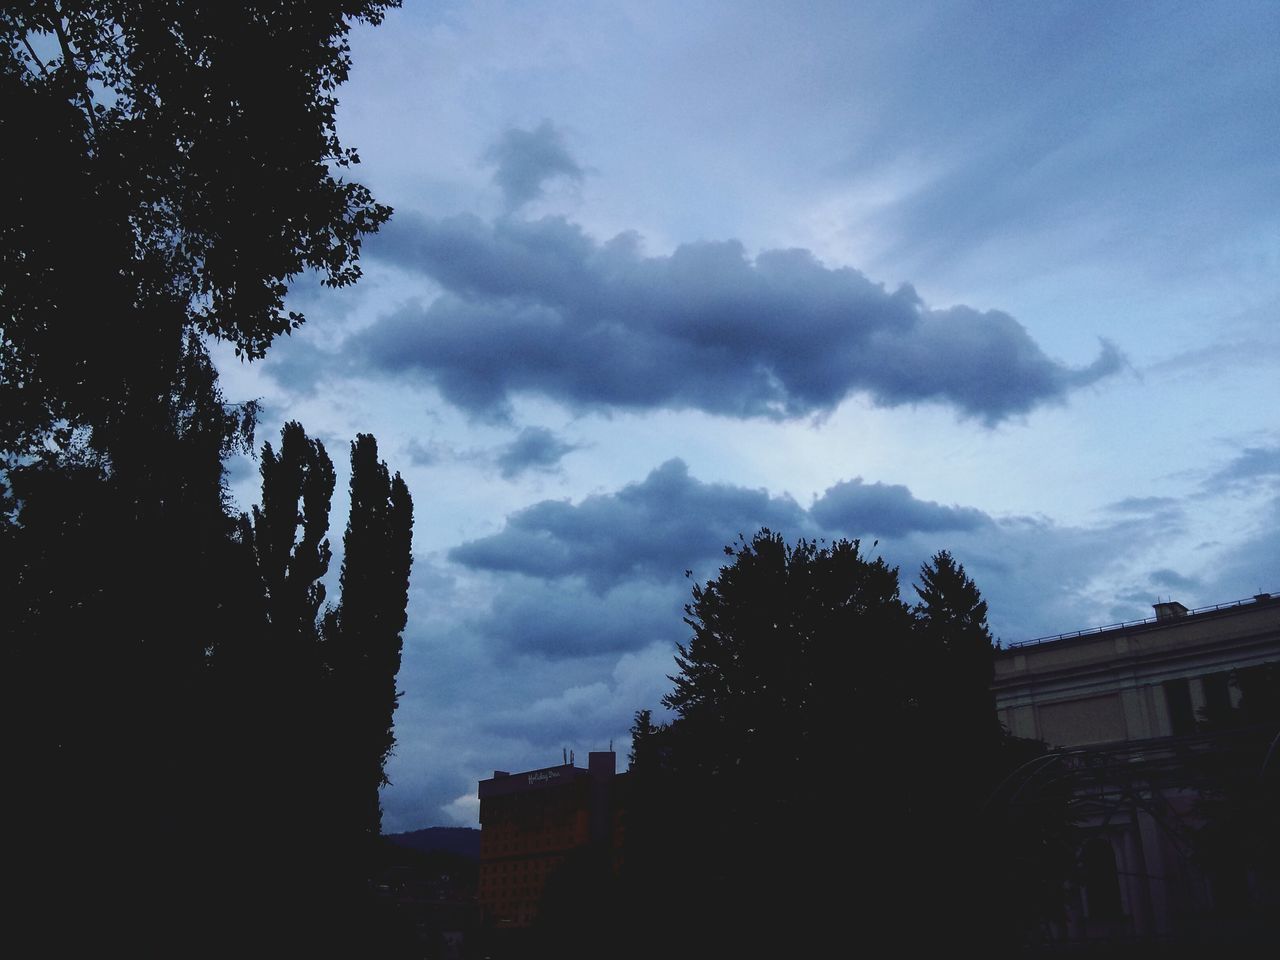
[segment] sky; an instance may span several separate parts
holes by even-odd
[[[1151,603],[1170,597],[1194,608],[1280,588],[1280,5],[1242,1],[1185,3],[443,2],[409,3],[352,35],[352,78],[340,91],[339,135],[363,160],[353,172],[396,216],[365,248],[361,283],[338,291],[301,276],[289,296],[308,322],[253,365],[216,350],[227,398],[261,400],[260,444],[293,419],[326,444],[340,472],[332,529],[338,571],[349,441],[368,432],[415,497],[414,560],[384,831],[477,824],[477,781],[496,769],[529,770],[613,746],[623,767],[635,710],[662,707],[692,585],[716,576],[728,545],[766,525],[788,538],[852,538],[898,567],[906,600],[923,561],[949,549],[989,600],[992,631],[1004,644],[1151,615]],[[257,462],[245,456],[231,463],[232,490],[243,509],[258,501]]]

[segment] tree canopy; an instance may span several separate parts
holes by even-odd
[[[351,20],[379,22],[390,3],[379,0],[333,0],[304,4],[31,0],[0,11],[0,90],[7,108],[0,119],[0,177],[17,188],[0,213],[0,317],[0,409],[5,411],[0,447],[33,450],[53,431],[91,425],[100,450],[111,445],[110,426],[127,426],[126,412],[173,383],[174,354],[184,331],[214,335],[249,357],[261,357],[274,338],[304,319],[283,305],[288,281],[309,268],[335,286],[356,281],[361,238],[385,222],[391,212],[343,174],[359,157],[336,139],[335,92],[351,68],[347,35]]]
[[[648,711],[639,711],[633,731],[633,803],[628,860],[633,897],[669,896],[675,915],[702,939],[680,956],[724,948],[757,951],[763,943],[794,951],[801,937],[823,938],[841,930],[895,929],[895,936],[924,946],[939,932],[974,934],[977,897],[997,895],[983,857],[980,813],[1000,764],[1002,736],[990,690],[993,664],[986,603],[962,566],[944,550],[921,568],[915,606],[901,599],[898,569],[864,553],[858,540],[789,543],[767,528],[725,550],[731,559],[710,582],[694,586],[685,619],[693,636],[678,647],[674,688],[664,700],[674,719],[657,725]],[[924,929],[912,921],[924,903],[939,926]]]
[[[302,949],[292,938],[354,903],[334,890],[359,890],[353,858],[311,859],[293,839],[314,829],[365,837],[377,824],[377,794],[388,752],[408,580],[411,504],[402,480],[390,479],[370,437],[360,437],[356,473],[372,492],[354,504],[349,528],[372,531],[344,560],[342,602],[328,610],[323,579],[331,561],[327,517],[336,474],[323,447],[292,422],[262,454],[263,499],[251,516],[241,515],[227,497],[225,459],[253,449],[257,404],[227,404],[207,344],[217,338],[251,361],[304,320],[285,301],[289,283],[305,270],[338,287],[358,279],[361,241],[391,216],[348,172],[359,158],[335,136],[336,91],[351,67],[347,35],[353,21],[379,22],[392,3],[375,0],[209,3],[192,0],[25,0],[0,9],[0,176],[11,187],[0,210],[0,561],[14,592],[3,622],[5,703],[18,740],[11,773],[22,786],[11,858],[28,902],[17,909],[42,924],[48,952],[77,952],[79,935],[153,952],[189,953],[182,941],[201,929],[229,944],[253,926],[276,933],[279,951]],[[94,892],[74,926],[47,915],[69,879]],[[333,750],[335,704],[358,734],[358,754]],[[331,805],[326,787],[359,781],[362,804]],[[297,892],[295,922],[285,919],[281,892]],[[375,617],[344,612],[367,608],[368,596],[381,605]],[[102,827],[70,837],[74,825],[87,819]],[[343,621],[340,643],[321,626]]]
[[[402,632],[406,624],[411,559],[412,499],[399,473],[391,476],[386,464],[378,460],[376,440],[362,433],[351,445],[351,513],[344,537],[340,604],[326,615],[324,625],[326,660],[339,699],[335,705],[335,749],[348,760],[343,789],[351,798],[351,806],[343,816],[364,833],[376,837],[382,825],[377,791],[388,782],[384,768],[395,744],[392,717],[398,702],[396,679],[401,662]]]

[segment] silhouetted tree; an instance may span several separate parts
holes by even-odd
[[[920,600],[915,609],[917,644],[917,673],[912,683],[922,693],[932,725],[946,727],[975,750],[987,750],[988,758],[967,758],[968,762],[988,760],[991,750],[999,743],[1000,725],[995,712],[995,698],[990,686],[994,677],[994,647],[987,623],[987,605],[973,581],[967,576],[963,567],[944,549],[921,567],[919,584],[915,588]]]
[[[1227,676],[1205,678],[1204,685],[1221,684],[1218,704],[1209,698],[1200,716],[1199,731],[1212,738],[1212,749],[1191,757],[1187,768],[1188,784],[1198,793],[1189,837],[1196,862],[1209,878],[1218,927],[1211,935],[1257,944],[1274,944],[1280,932],[1280,664],[1268,663],[1235,669]],[[1232,706],[1228,685],[1238,691],[1239,701]]]
[[[223,798],[223,814],[233,814],[228,849],[251,857],[269,876],[234,879],[237,890],[253,892],[261,906],[299,930],[288,949],[365,949],[377,909],[369,900],[366,882],[378,826],[377,791],[392,738],[391,723],[407,595],[412,506],[402,479],[390,477],[371,436],[361,435],[352,446],[351,512],[347,527],[340,602],[318,619],[330,557],[327,534],[335,471],[322,443],[308,438],[299,423],[284,426],[278,453],[267,443],[262,450],[262,502],[241,525],[255,565],[261,614],[257,634],[224,640],[211,660],[221,691],[234,694],[238,710],[227,726],[239,731],[228,767],[232,788]],[[270,803],[254,802],[262,783],[271,783]],[[276,818],[262,822],[263,807]]]
[[[283,306],[288,281],[307,269],[333,286],[354,282],[361,239],[391,214],[340,173],[357,158],[335,138],[334,89],[347,77],[349,21],[379,21],[389,3],[348,0],[303,4],[31,0],[0,9],[0,176],[12,188],[0,208],[0,442],[5,574],[16,588],[4,625],[5,704],[20,742],[11,779],[24,785],[10,861],[31,901],[14,912],[35,919],[74,875],[83,897],[80,923],[44,923],[45,935],[73,939],[79,929],[99,944],[126,937],[133,948],[184,952],[176,942],[193,912],[213,912],[188,837],[218,832],[218,798],[247,790],[228,745],[237,722],[217,655],[261,633],[267,599],[257,590],[252,528],[226,505],[224,458],[250,446],[256,408],[225,404],[205,339],[220,338],[251,359],[303,319]],[[41,844],[87,818],[104,825],[72,843]],[[73,952],[74,943],[48,942],[46,952]],[[303,633],[310,595],[294,612]],[[294,695],[283,683],[274,690],[283,705]],[[280,814],[265,802],[257,815],[265,821]],[[272,783],[252,787],[269,797]]]
[[[344,539],[340,605],[327,613],[324,624],[324,645],[339,727],[335,732],[344,762],[342,791],[349,797],[348,817],[368,837],[380,834],[381,814],[377,791],[387,783],[385,764],[395,744],[392,721],[398,698],[395,679],[401,662],[402,632],[406,623],[411,552],[412,500],[400,474],[391,476],[385,462],[379,462],[375,438],[361,433],[351,447],[351,512]]]
[[[674,690],[663,700],[675,718],[657,725],[646,710],[635,715],[626,894],[635,905],[637,950],[696,957],[717,952],[800,954],[831,941],[891,935],[897,943],[932,950],[950,941],[1006,946],[995,902],[1002,893],[1005,834],[985,819],[984,803],[1002,772],[1001,735],[991,691],[993,660],[985,603],[961,565],[944,550],[923,567],[914,609],[900,600],[898,570],[862,554],[859,541],[786,544],[780,535],[765,529],[726,552],[733,560],[705,585],[696,585],[685,614],[693,636],[678,648]]]
[[[909,826],[904,820],[903,773],[922,760],[898,735],[911,708],[904,668],[913,630],[910,610],[899,598],[897,571],[882,560],[863,557],[858,541],[841,540],[827,547],[803,540],[790,547],[779,535],[765,529],[727,552],[734,559],[704,586],[696,585],[685,617],[694,634],[678,651],[674,690],[663,701],[676,715],[665,729],[638,722],[636,832],[650,841],[662,830],[673,830],[665,841],[627,855],[634,891],[661,891],[674,881],[696,940],[686,942],[689,955],[710,950],[796,949],[831,932],[835,916],[848,917],[848,870],[876,879],[866,914],[867,922],[905,897],[888,850],[890,836],[898,846]],[[678,798],[678,809],[649,797],[659,790]]]
[[[327,538],[330,505],[335,482],[334,468],[321,442],[308,439],[300,423],[290,421],[282,430],[279,456],[267,442],[261,453],[262,504],[253,508],[253,544],[262,581],[275,655],[295,672],[320,664],[317,618],[325,597],[325,587],[321,579],[327,572],[332,553]]]
[[[265,442],[260,455],[261,501],[242,522],[245,543],[251,554],[257,577],[253,587],[258,603],[256,630],[223,639],[212,660],[220,693],[238,704],[234,722],[228,717],[228,725],[240,730],[229,776],[242,795],[228,803],[244,812],[233,820],[235,829],[262,846],[271,843],[265,831],[278,830],[277,812],[287,810],[293,827],[288,836],[316,845],[332,829],[323,797],[330,781],[324,725],[328,715],[323,686],[325,680],[318,617],[326,594],[323,580],[332,555],[327,535],[335,476],[333,465],[321,441],[308,438],[300,422],[289,422],[282,427],[279,452]],[[274,841],[278,857],[295,865],[278,868],[288,874],[307,858],[307,851],[281,838]],[[271,783],[271,800],[264,804],[261,796],[244,796],[245,785]]]
[[[355,281],[361,238],[387,220],[390,210],[375,203],[365,188],[336,174],[358,159],[335,138],[335,91],[351,67],[346,36],[351,20],[379,21],[390,3],[379,0],[334,0],[303,4],[44,0],[29,0],[0,10],[0,87],[6,107],[0,138],[0,170],[18,196],[0,212],[0,313],[5,319],[0,337],[0,397],[6,450],[39,448],[44,438],[88,425],[97,449],[114,450],[158,389],[175,381],[172,352],[184,331],[208,333],[232,343],[244,356],[260,357],[273,339],[303,321],[283,306],[287,281],[305,269],[318,269],[333,286]]]

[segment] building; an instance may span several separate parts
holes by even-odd
[[[622,846],[622,789],[627,775],[616,772],[616,756],[613,750],[589,753],[587,769],[574,766],[571,760],[560,765],[518,773],[495,771],[493,777],[479,782],[481,841],[478,898],[490,926],[499,929],[525,929],[533,922],[549,880],[573,857],[599,851],[616,862]]]
[[[1190,942],[1244,937],[1279,906],[1276,873],[1243,860],[1210,867],[1196,843],[1205,822],[1205,796],[1221,797],[1228,784],[1273,791],[1280,759],[1276,747],[1280,662],[1280,597],[1261,594],[1247,600],[1190,611],[1178,602],[1158,603],[1153,618],[1017,644],[996,653],[994,689],[999,717],[1011,734],[1044,741],[1056,751],[1020,769],[1005,795],[1028,801],[1050,783],[1067,784],[1082,840],[1077,856],[1077,873],[1055,936],[1066,941],[1123,940]]]

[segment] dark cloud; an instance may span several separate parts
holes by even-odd
[[[561,439],[546,427],[525,427],[512,442],[500,448],[495,461],[503,477],[511,480],[528,470],[538,470],[545,471],[554,469],[565,455],[580,448],[580,445],[570,443]]]
[[[884,407],[936,401],[989,425],[1065,396],[1118,370],[1123,362],[1116,348],[1105,341],[1097,358],[1085,368],[1071,368],[1047,357],[1022,326],[1008,314],[962,307],[928,309],[909,285],[890,291],[851,268],[828,268],[806,250],[769,250],[751,259],[738,241],[682,244],[669,256],[646,257],[631,233],[600,245],[563,217],[485,222],[469,214],[438,220],[409,214],[398,217],[370,248],[372,254],[432,277],[445,291],[427,307],[407,305],[356,336],[351,349],[373,368],[424,377],[456,405],[478,414],[503,416],[514,393],[539,392],[576,408],[692,408],[735,417],[794,418],[828,411],[857,391]]]
[[[1150,579],[1154,585],[1172,589],[1195,590],[1201,588],[1201,582],[1196,578],[1184,576],[1176,571],[1168,568],[1161,568],[1151,572]]]
[[[280,385],[295,394],[311,396],[316,393],[321,377],[327,372],[345,372],[351,367],[350,358],[340,353],[336,354],[320,348],[299,336],[282,340],[262,362],[264,371]]]
[[[496,165],[493,181],[502,189],[508,213],[513,211],[542,196],[544,183],[558,176],[581,182],[585,172],[570,155],[562,132],[548,120],[543,120],[539,126],[530,131],[513,128],[506,130],[497,142],[486,152],[486,160]]]
[[[409,616],[398,688],[405,690],[395,717],[397,744],[388,769],[394,788],[383,791],[384,825],[390,830],[410,829],[434,823],[475,823],[475,782],[497,767],[515,770],[535,768],[559,761],[561,746],[576,748],[580,759],[591,749],[604,749],[613,737],[621,754],[626,754],[627,734],[635,709],[656,704],[671,687],[665,676],[673,671],[674,642],[686,634],[679,607],[688,589],[674,584],[627,583],[598,596],[580,582],[545,583],[525,577],[476,573],[420,555],[414,560]]]
[[[684,462],[673,458],[651,472],[644,481],[625,486],[614,494],[589,496],[576,506],[566,501],[545,500],[512,514],[501,532],[462,544],[449,552],[449,559],[474,569],[520,573],[547,580],[579,575],[600,592],[632,577],[666,582],[718,552],[739,535],[767,526],[798,536],[811,530],[804,510],[790,497],[771,497],[767,491],[699,481],[691,477]]]
[[[1090,527],[1063,526],[1039,517],[993,517],[973,508],[944,506],[914,498],[904,486],[855,482],[833,485],[808,512],[788,497],[726,484],[708,484],[691,477],[684,463],[673,459],[652,472],[644,481],[578,502],[543,501],[510,515],[500,533],[454,547],[448,559],[494,579],[485,614],[470,625],[493,650],[566,662],[629,651],[684,638],[679,609],[689,598],[690,581],[682,576],[690,568],[695,583],[709,579],[724,561],[722,546],[767,525],[792,541],[804,537],[876,534],[892,537],[864,550],[900,567],[903,596],[909,599],[922,562],[944,547],[963,563],[991,604],[992,630],[1007,642],[1149,615],[1148,600],[1135,604],[1129,598],[1150,596],[1152,582],[1125,580],[1126,565],[1177,529],[1135,515]],[[1113,581],[1111,592],[1097,586]]]
[[[260,468],[256,460],[256,452],[250,455],[236,453],[226,458],[223,463],[226,473],[226,482],[232,486],[251,483],[259,476]]]
[[[1254,534],[1235,546],[1214,569],[1210,586],[1202,593],[1212,602],[1239,599],[1262,591],[1280,593],[1280,527],[1280,496],[1275,496],[1259,506],[1253,521]]]
[[[1162,534],[1144,519],[1124,519],[1092,529],[1059,527],[1039,518],[993,518],[979,510],[919,500],[904,486],[857,481],[835,484],[807,511],[789,497],[771,495],[767,490],[698,481],[681,460],[670,460],[641,481],[612,493],[587,497],[578,504],[547,499],[510,515],[501,532],[454,547],[448,559],[472,570],[523,575],[498,596],[483,630],[492,638],[511,636],[504,644],[514,649],[573,649],[580,641],[592,649],[633,649],[653,639],[653,625],[625,591],[644,584],[671,590],[673,611],[688,598],[687,569],[699,580],[712,576],[724,559],[722,547],[765,526],[781,532],[790,542],[803,537],[874,535],[893,539],[868,550],[902,566],[904,592],[922,561],[943,547],[952,550],[985,590],[990,583],[1007,602],[994,617],[1016,638],[1081,618],[1078,596],[1106,565]],[[564,639],[582,595],[598,597],[599,640]],[[620,617],[602,611],[616,602],[622,605]]]
[[[508,578],[494,595],[489,611],[475,622],[476,630],[493,645],[501,659],[512,653],[557,660],[592,657],[638,650],[661,638],[673,643],[684,635],[681,617],[683,594],[669,585],[638,581],[625,582],[600,595],[581,582],[549,582],[524,577]]]
[[[414,465],[424,467],[452,463],[470,464],[488,469],[496,467],[504,479],[515,479],[530,470],[548,472],[554,470],[565,455],[583,447],[564,440],[545,427],[526,427],[510,442],[493,447],[459,448],[432,438],[425,441],[413,437],[404,445],[403,452]]]
[[[733,485],[702,483],[678,460],[671,460],[637,483],[575,503],[544,501],[511,515],[500,533],[456,547],[447,561],[416,557],[401,683],[407,692],[396,719],[399,742],[391,773],[398,786],[383,797],[389,820],[400,828],[474,817],[474,781],[494,768],[530,769],[558,759],[561,746],[577,747],[579,756],[615,738],[621,753],[633,710],[656,706],[669,687],[674,642],[689,638],[681,617],[692,583],[681,574],[694,567],[694,583],[715,575],[724,543],[767,524],[789,539],[829,532],[830,522],[895,529],[893,538],[865,551],[900,567],[902,596],[910,601],[921,563],[941,548],[950,549],[989,601],[992,632],[1006,643],[1148,617],[1155,594],[1172,590],[1188,607],[1233,599],[1261,589],[1275,589],[1275,557],[1280,555],[1280,497],[1262,503],[1256,518],[1257,535],[1231,552],[1201,582],[1168,568],[1153,569],[1140,558],[1158,556],[1170,537],[1188,533],[1178,522],[1152,523],[1147,510],[1168,511],[1176,503],[1135,497],[1095,526],[1061,525],[1041,517],[990,516],[978,510],[919,501],[903,486],[855,481],[833,485],[806,511],[788,497]]]
[[[914,565],[943,545],[936,542],[937,534],[995,536],[996,521],[972,508],[948,507],[914,498],[905,486],[851,482],[834,485],[807,512],[789,497],[728,484],[706,483],[692,477],[683,461],[673,458],[641,480],[610,494],[589,496],[577,504],[547,499],[510,515],[501,532],[456,546],[448,559],[469,569],[499,575],[486,614],[472,625],[497,649],[550,658],[569,658],[636,650],[656,641],[681,639],[680,611],[689,594],[688,569],[697,581],[712,576],[724,560],[723,547],[766,526],[788,538],[871,533],[899,538],[895,551]],[[1005,560],[1003,550],[984,551]]]
[[[1132,582],[1127,571],[1136,556],[1167,537],[1170,528],[1150,523],[1146,518],[1123,518],[1093,526],[1070,526],[1035,517],[1002,517],[970,531],[915,535],[901,546],[894,545],[889,556],[900,557],[908,550],[925,557],[943,547],[950,550],[972,576],[989,604],[992,632],[1006,644],[1150,615],[1150,608],[1132,602],[1132,595],[1149,596],[1149,584]]]
[[[1251,447],[1244,450],[1223,468],[1214,474],[1208,482],[1208,487],[1215,488],[1225,485],[1252,485],[1259,481],[1269,481],[1280,477],[1280,446],[1272,447]]]
[[[484,729],[492,734],[513,738],[517,736],[544,743],[576,744],[597,749],[605,749],[611,734],[618,754],[625,754],[630,741],[627,734],[639,704],[651,705],[659,721],[666,718],[658,700],[672,688],[665,675],[672,672],[674,647],[665,641],[620,656],[609,678],[571,686],[543,695],[530,703],[497,711],[485,720]]]
[[[954,506],[949,507],[914,498],[906,486],[880,483],[868,484],[857,478],[851,481],[842,481],[827,490],[810,508],[810,514],[823,528],[842,532],[846,535],[868,534],[895,538],[913,532],[927,532],[972,530],[992,522],[988,516],[978,509]]]
[[[447,446],[433,439],[429,440],[425,443],[413,437],[405,446],[405,452],[411,462],[416,466],[434,466],[446,460],[453,458],[453,453]]]
[[[1117,623],[1132,620],[1138,620],[1147,618],[1140,612],[1149,608],[1153,599],[1150,591],[1145,589],[1124,592],[1117,594],[1112,610],[1112,615],[1109,620]]]

